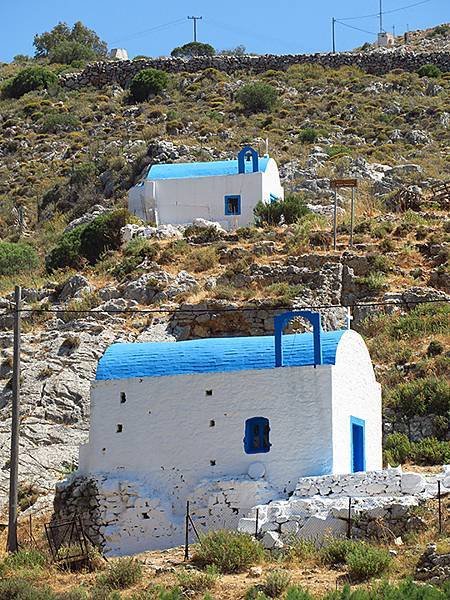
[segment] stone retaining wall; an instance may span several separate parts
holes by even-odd
[[[197,72],[211,67],[229,74],[242,71],[258,74],[270,70],[285,70],[295,64],[315,64],[331,68],[350,66],[358,67],[372,74],[381,75],[396,69],[414,71],[426,64],[435,64],[444,71],[450,70],[450,52],[416,52],[399,49],[387,51],[378,50],[373,52],[357,53],[281,55],[196,57],[188,60],[177,58],[153,58],[123,61],[106,61],[89,64],[81,73],[64,74],[60,76],[60,84],[69,89],[78,89],[85,86],[100,87],[116,83],[124,87],[128,86],[134,75],[143,69],[151,67],[173,73],[186,72]]]

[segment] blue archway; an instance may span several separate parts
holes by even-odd
[[[288,322],[297,317],[301,317],[306,319],[312,324],[313,328],[314,358],[314,366],[323,364],[321,341],[321,322],[320,313],[304,310],[297,311],[290,311],[277,316],[274,318],[275,340],[275,367],[283,367],[283,358],[282,339],[283,331]]]
[[[238,154],[238,174],[245,174],[245,161],[248,154],[250,154],[252,158],[253,168],[253,172],[259,172],[259,158],[258,154],[256,150],[250,146],[245,146]]]

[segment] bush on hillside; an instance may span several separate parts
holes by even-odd
[[[95,31],[85,26],[82,22],[78,21],[71,28],[64,22],[59,22],[51,31],[35,35],[33,44],[36,50],[35,57],[48,57],[59,47],[67,42],[74,42],[93,52],[95,56],[101,57],[106,55],[107,49],[107,44],[99,38]]]
[[[20,242],[16,243],[4,242],[0,242],[0,275],[12,275],[23,272],[29,272],[38,267],[39,263],[39,259],[35,250],[28,244]]]
[[[48,271],[53,271],[59,268],[70,267],[79,268],[85,260],[94,265],[106,250],[117,250],[122,244],[120,229],[129,222],[129,213],[122,208],[111,212],[100,215],[89,224],[81,225],[63,234],[55,247],[46,258],[46,266]]]
[[[3,93],[6,97],[15,98],[19,98],[30,91],[46,89],[57,85],[58,81],[57,76],[51,71],[48,68],[40,66],[30,66],[21,71],[9,81],[3,89]]]
[[[289,572],[285,570],[280,569],[276,569],[268,573],[261,587],[264,593],[270,598],[277,598],[281,596],[287,589],[291,582],[291,576]]]
[[[404,434],[396,432],[388,435],[385,442],[384,449],[384,459],[386,463],[392,466],[397,466],[404,463],[410,459],[412,447],[408,437]]]
[[[372,577],[379,576],[386,572],[392,560],[391,556],[386,549],[373,546],[366,543],[358,543],[351,549],[346,558],[346,562],[351,579],[356,580],[366,580]]]
[[[211,56],[215,55],[215,50],[213,46],[207,43],[203,43],[194,41],[186,44],[182,46],[174,48],[171,53],[171,57],[191,58],[197,56]]]
[[[299,140],[303,143],[314,143],[317,139],[319,136],[319,134],[315,129],[311,128],[303,128],[299,133]]]
[[[254,209],[255,220],[257,225],[261,226],[266,225],[278,225],[282,222],[286,224],[290,224],[294,223],[311,212],[306,205],[302,197],[291,195],[284,199],[269,203],[259,202]]]
[[[49,59],[51,63],[68,64],[68,65],[80,61],[89,61],[96,58],[96,52],[91,48],[74,40],[65,40],[53,48],[52,49],[49,54]]]
[[[395,466],[409,461],[415,464],[428,466],[446,464],[450,462],[450,442],[446,441],[440,441],[434,437],[428,437],[416,442],[411,442],[405,434],[397,433],[387,435],[384,451],[384,459],[385,463]],[[446,433],[448,429],[448,423],[444,430]]]
[[[115,590],[120,589],[125,589],[140,582],[143,576],[142,567],[141,563],[133,558],[120,558],[111,563],[107,571],[99,575],[98,580],[98,584],[102,587]]]
[[[30,581],[23,579],[14,577],[0,581],[0,600],[58,600],[55,594],[48,588],[37,588]]]
[[[250,535],[231,531],[220,530],[210,532],[202,537],[196,549],[193,561],[202,566],[214,565],[221,573],[232,573],[239,572],[262,560],[264,555],[263,547]]]
[[[450,383],[443,378],[431,377],[420,378],[397,385],[390,394],[389,400],[389,404],[395,411],[398,416],[406,421],[417,415],[434,414],[445,416],[449,414],[450,408]]]
[[[439,78],[442,74],[442,72],[440,68],[436,65],[432,64],[427,64],[420,67],[417,72],[418,73],[420,77]]]
[[[153,95],[159,94],[167,87],[169,80],[168,74],[166,72],[153,68],[149,68],[141,71],[134,76],[130,85],[130,94],[133,101],[140,102],[146,101]]]
[[[64,131],[74,131],[80,127],[80,121],[76,115],[63,113],[62,114],[56,113],[50,113],[43,118],[40,130],[43,133],[56,133]]]
[[[278,92],[272,85],[262,82],[256,82],[254,83],[246,84],[239,89],[236,96],[237,101],[242,104],[245,110],[251,113],[266,112],[271,110],[275,105],[278,98]]]

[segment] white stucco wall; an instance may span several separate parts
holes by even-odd
[[[157,224],[182,224],[191,223],[195,217],[218,222],[226,229],[230,230],[254,223],[253,209],[260,200],[269,202],[271,193],[279,197],[284,196],[276,163],[273,159],[269,159],[265,172],[218,176],[176,179],[146,180],[143,186],[136,186],[129,191],[129,211],[146,221],[150,210],[154,206]],[[241,195],[241,214],[229,216],[225,215],[225,195]]]
[[[333,473],[348,473],[351,469],[351,445],[350,416],[365,420],[365,454],[367,471],[382,469],[382,424],[381,385],[376,381],[374,371],[368,350],[361,336],[353,331],[348,331],[343,335],[337,349],[336,360],[332,375],[333,397],[332,403],[333,425]]]
[[[228,476],[245,475],[251,463],[260,462],[265,465],[265,479],[283,491],[293,490],[299,476],[330,473],[332,466],[331,415],[331,366],[286,368],[225,373],[218,373],[95,382],[92,387],[90,441],[80,454],[80,470],[84,472],[139,472],[147,474],[155,485],[172,492],[175,488],[177,496],[183,502],[191,488],[204,478],[215,479]],[[271,450],[267,453],[246,455],[243,444],[245,420],[257,416],[269,418]],[[121,392],[126,393],[126,403],[120,402]],[[117,432],[117,425],[122,425],[122,432]],[[212,390],[212,396],[206,395],[206,390]]]

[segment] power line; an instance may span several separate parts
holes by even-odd
[[[185,308],[166,308],[144,309],[104,309],[106,310],[85,309],[21,308],[19,312],[38,314],[75,314],[79,313],[88,314],[99,315],[103,313],[110,314],[176,314],[180,313],[185,314],[223,313],[244,312],[261,310],[263,306],[242,306],[244,307],[214,308],[215,307],[201,309]],[[415,305],[441,303],[450,303],[450,300],[444,299],[427,299],[429,300],[395,301],[389,301],[369,302],[345,304],[327,304],[303,305],[296,307],[284,305],[276,305],[264,308],[264,310],[293,310],[294,308],[309,309],[328,309],[349,308],[368,307],[387,306],[398,307],[402,305],[410,306]],[[15,308],[4,309],[3,315],[15,312]]]
[[[382,12],[383,15],[389,14],[405,10],[421,5],[426,4],[434,0],[421,0],[421,1],[405,6],[394,9],[383,11]],[[370,14],[336,19],[339,21],[360,20],[361,19],[378,17],[380,16],[380,12]]]
[[[377,33],[369,31],[366,30],[355,26],[344,23],[338,20],[336,20],[337,23],[348,28],[362,32],[363,32],[367,34],[376,36],[378,34]]]
[[[110,42],[110,44],[115,44],[119,42],[126,41],[145,35],[152,32],[162,31],[171,27],[185,22],[185,18],[181,18],[164,24],[161,24],[151,28],[137,32]]]

